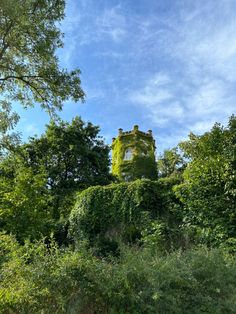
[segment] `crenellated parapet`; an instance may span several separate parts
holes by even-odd
[[[148,130],[147,132],[140,131],[138,125],[134,125],[133,130],[129,131],[123,131],[123,129],[121,128],[118,129],[119,135],[119,136],[123,136],[133,134],[139,134],[145,136],[152,137],[152,130]]]

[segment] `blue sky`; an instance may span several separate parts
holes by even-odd
[[[66,102],[61,115],[63,119],[70,120],[78,114],[85,120],[101,126],[101,133],[107,144],[111,143],[111,138],[117,135],[117,129],[121,127],[125,130],[129,130],[137,123],[143,131],[152,129],[157,143],[157,154],[176,145],[180,141],[187,138],[190,131],[200,134],[210,129],[215,122],[227,123],[228,117],[236,111],[236,0],[132,0],[67,0],[66,15],[61,27],[65,35],[64,40],[65,46],[58,53],[61,65],[69,69],[77,67],[81,69],[82,86],[87,95],[85,104]],[[42,132],[48,116],[37,108],[21,112],[22,118],[19,126],[26,136]]]

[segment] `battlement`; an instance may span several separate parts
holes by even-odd
[[[152,130],[147,130],[149,131],[145,132],[139,130],[139,126],[138,125],[134,125],[133,130],[129,131],[123,131],[123,129],[121,128],[118,129],[118,133],[119,131],[118,135],[120,136],[124,136],[132,134],[136,134],[139,133],[141,135],[145,136],[152,137]]]

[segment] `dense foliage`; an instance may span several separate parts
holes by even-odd
[[[176,193],[184,205],[185,211],[185,223],[189,225],[191,229],[198,241],[211,245],[219,245],[223,243],[227,243],[235,250],[236,238],[236,118],[232,116],[226,129],[217,123],[210,131],[201,136],[190,134],[189,141],[179,144],[186,156],[191,160],[183,174],[183,183],[175,187]]]
[[[0,93],[4,97],[4,101],[11,100],[20,102],[25,106],[32,106],[34,102],[38,103],[49,111],[53,111],[56,108],[61,109],[63,100],[64,101],[70,97],[77,101],[85,96],[80,86],[79,70],[75,70],[69,73],[65,70],[59,68],[58,59],[56,55],[56,49],[62,47],[62,35],[59,27],[59,23],[64,17],[65,0],[1,0],[0,7],[0,67],[1,71],[0,82]]]
[[[161,256],[156,253],[152,254],[149,250],[124,248],[119,262],[110,262],[92,257],[89,253],[67,250],[60,250],[52,241],[49,247],[40,242],[35,244],[27,243],[21,247],[13,238],[2,234],[0,244],[0,265],[1,269],[0,308],[1,313],[112,313],[171,313],[175,314],[226,313],[236,313],[236,262],[231,256],[219,250],[209,250],[204,247],[183,253],[177,251],[167,256]]]
[[[22,154],[26,165],[34,169],[35,173],[39,173],[43,167],[46,170],[48,187],[53,198],[55,212],[54,214],[58,217],[63,214],[68,215],[68,210],[64,202],[73,202],[73,192],[82,190],[90,186],[99,184],[102,185],[109,183],[111,178],[109,174],[109,146],[105,145],[102,138],[98,136],[99,131],[99,127],[95,126],[91,123],[84,123],[80,117],[75,117],[71,123],[60,121],[58,123],[52,122],[47,126],[46,131],[40,138],[30,138],[29,142],[22,146]]]
[[[62,241],[66,241],[66,237],[65,230],[60,230],[66,227],[66,219],[69,214],[72,205],[74,201],[74,192],[80,190],[92,185],[109,183],[111,178],[109,174],[109,148],[98,135],[99,128],[90,123],[86,124],[78,117],[70,123],[62,121],[58,123],[53,122],[47,126],[46,131],[40,138],[31,138],[27,144],[17,145],[13,151],[2,158],[0,165],[0,225],[4,230],[17,236],[17,239],[22,241],[27,238],[33,239],[38,238],[42,235],[47,235],[51,232],[58,233],[58,237],[63,237]]]
[[[1,229],[13,234],[22,242],[27,238],[38,239],[44,234],[48,234],[50,232],[52,224],[52,218],[48,204],[48,198],[50,197],[50,193],[46,187],[46,177],[44,172],[34,174],[32,168],[25,167],[17,163],[16,167],[12,166],[14,159],[12,158],[5,163],[2,162],[0,166],[0,227]]]
[[[70,217],[70,224],[71,234],[76,239],[86,239],[92,243],[102,241],[106,242],[119,239],[127,242],[132,242],[140,238],[141,232],[151,218],[154,219],[160,215],[162,208],[161,203],[160,188],[157,182],[145,181],[138,180],[131,183],[127,183],[115,184],[103,187],[99,186],[90,188],[78,194],[77,201]]]
[[[71,124],[63,122],[51,123],[42,137],[30,139],[28,143],[22,145],[16,144],[11,152],[1,157],[0,168],[0,225],[3,232],[0,241],[0,264],[1,270],[0,311],[4,313],[152,313],[236,313],[235,295],[236,291],[235,232],[235,118],[231,117],[229,125],[225,128],[217,124],[208,132],[201,136],[190,134],[189,140],[170,151],[166,151],[158,163],[160,178],[156,181],[144,180],[100,186],[110,182],[108,148],[98,136],[98,128],[82,122],[80,118],[73,120]],[[67,238],[68,216],[74,202],[77,190],[76,202],[70,216],[70,239]],[[40,239],[35,244],[34,239]]]
[[[181,176],[186,166],[186,162],[182,154],[179,152],[177,147],[176,147],[169,150],[165,150],[162,155],[158,158],[157,164],[159,177],[164,178],[168,177],[169,178],[181,179]]]
[[[112,146],[112,174],[116,176],[118,180],[123,181],[135,181],[133,180],[144,178],[153,180],[157,180],[157,173],[155,157],[155,142],[151,134],[142,132],[138,130],[138,126],[134,126],[134,130],[127,132],[123,132],[121,131],[116,139],[113,139]],[[131,150],[132,158],[130,159],[125,159],[125,155],[127,150]]]
[[[159,241],[159,249],[167,248],[176,243],[173,230],[169,232],[172,227],[180,228],[181,216],[177,210],[178,206],[176,198],[176,207],[172,206],[174,197],[173,193],[168,191],[169,186],[160,182],[147,180],[138,180],[128,183],[114,184],[102,187],[101,186],[91,187],[78,194],[75,206],[71,213],[70,220],[70,233],[75,240],[87,240],[91,245],[101,249],[103,253],[108,253],[110,249],[116,248],[119,242],[126,243],[135,243],[139,240],[147,242],[147,238],[151,243],[150,234],[155,235],[155,245]]]
[[[14,145],[19,141],[19,134],[15,132],[9,135],[9,130],[13,128],[19,119],[19,115],[12,111],[12,103],[17,102],[21,104],[24,108],[33,106],[37,103],[48,112],[53,117],[56,111],[62,109],[63,102],[71,98],[75,101],[84,100],[84,93],[81,88],[80,75],[80,70],[76,69],[69,72],[65,69],[61,68],[56,53],[58,48],[63,46],[62,39],[63,35],[60,30],[60,23],[64,16],[65,0],[0,0],[0,92],[1,96],[0,103],[0,156],[5,150],[14,149]]]
[[[70,97],[76,101],[85,97],[80,85],[79,69],[69,72],[59,67],[56,50],[62,46],[59,24],[64,16],[65,0],[0,0],[0,9],[0,187],[0,312],[5,314],[18,313],[92,313],[134,313],[213,314],[236,313],[236,262],[235,258],[236,236],[236,118],[232,116],[227,127],[217,124],[208,132],[200,136],[190,134],[189,139],[164,153],[155,165],[152,137],[145,157],[138,154],[123,167],[131,173],[130,179],[141,178],[140,169],[146,165],[146,174],[150,178],[158,181],[138,180],[128,183],[111,184],[112,178],[109,172],[109,148],[99,136],[99,128],[76,117],[71,123],[60,121],[49,123],[43,136],[31,138],[23,145],[18,134],[8,134],[20,117],[11,110],[11,101],[17,101],[25,107],[38,103],[51,114],[62,107],[62,103]],[[118,144],[115,157],[123,159],[124,151]],[[130,147],[137,143],[137,152],[146,145],[135,142],[124,143]]]

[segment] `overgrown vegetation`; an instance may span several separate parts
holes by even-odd
[[[236,262],[235,258],[236,244],[236,118],[232,115],[226,128],[216,123],[212,130],[200,136],[190,134],[189,139],[170,150],[165,151],[156,164],[151,156],[152,167],[148,167],[148,172],[153,171],[153,180],[138,180],[128,183],[115,183],[109,172],[109,148],[99,135],[99,128],[77,117],[70,123],[58,120],[50,122],[42,136],[30,138],[27,143],[21,143],[19,135],[9,133],[19,119],[18,115],[11,111],[11,102],[16,100],[26,107],[38,103],[52,114],[57,109],[61,109],[63,101],[71,97],[75,100],[83,99],[84,94],[80,87],[79,70],[69,72],[60,69],[55,54],[56,49],[62,45],[58,24],[64,16],[64,1],[44,0],[6,1],[0,2],[0,66],[1,70],[0,85],[1,99],[0,126],[0,312],[5,314],[18,313],[165,313],[210,313],[215,314],[236,313]],[[133,179],[142,177],[138,171]],[[159,178],[155,177],[157,168],[159,172]]]
[[[227,242],[235,251],[236,227],[236,118],[231,116],[227,129],[216,123],[211,131],[201,136],[190,134],[189,141],[179,144],[185,155],[191,160],[183,174],[183,183],[175,187],[176,194],[184,205],[185,213],[185,223],[190,225],[192,231],[201,243],[205,243],[209,245],[219,245]]]
[[[71,124],[61,121],[57,123],[53,122],[47,126],[46,131],[40,138],[30,138],[27,144],[18,145],[2,158],[0,165],[0,227],[9,233],[13,233],[19,241],[23,242],[26,239],[30,238],[31,240],[38,239],[43,236],[49,236],[52,231],[60,243],[67,242],[66,234],[67,232],[67,219],[74,201],[76,192],[92,185],[109,183],[111,179],[109,172],[109,148],[98,136],[99,128],[90,123],[86,124],[78,117],[73,120]]]
[[[92,187],[79,194],[75,207],[71,213],[70,222],[71,235],[77,240],[87,239],[91,245],[101,246],[103,242],[105,246],[110,242],[112,246],[117,246],[119,240],[126,243],[132,243],[141,237],[141,231],[148,223],[150,219],[154,219],[159,216],[162,209],[160,193],[160,187],[155,182],[138,180],[132,183],[127,183],[115,184],[103,187]]]
[[[138,126],[134,126],[133,130],[129,132],[121,132],[117,138],[113,140],[112,145],[112,174],[117,177],[118,180],[123,181],[133,181],[137,179],[146,178],[153,180],[157,180],[157,172],[155,158],[155,142],[151,134],[138,131]],[[132,160],[124,160],[125,154],[128,149],[130,149],[132,153]]]
[[[98,128],[84,125],[80,119],[73,121],[71,125],[62,123],[49,125],[47,133],[38,139],[30,139],[29,143],[17,146],[15,151],[3,156],[1,160],[1,221],[0,264],[1,270],[0,311],[4,313],[156,313],[236,313],[235,295],[236,291],[235,230],[235,117],[231,117],[226,128],[216,124],[211,131],[201,136],[190,135],[190,139],[159,158],[158,168],[162,170],[157,181],[145,180],[100,186],[96,183],[108,184],[111,180],[108,170],[108,149],[97,137]],[[95,161],[95,156],[104,158],[104,168]],[[55,201],[61,192],[64,198],[59,207]],[[80,169],[76,156],[88,166]],[[57,227],[61,222],[64,229],[58,233]],[[69,224],[70,236],[66,232]],[[74,193],[79,190],[75,198]]]
[[[164,256],[154,253],[147,249],[143,249],[123,247],[119,261],[108,261],[91,256],[88,252],[59,249],[57,245],[52,242],[47,246],[42,242],[33,244],[27,242],[24,246],[20,246],[12,237],[2,234],[1,239],[0,251],[1,261],[1,288],[0,309],[1,313],[141,313],[193,313],[197,314],[204,313],[235,313],[236,307],[236,263],[232,256],[218,249],[210,250],[205,247],[190,250],[184,253],[177,251]]]
[[[174,196],[162,182],[146,180],[139,180],[129,183],[114,184],[102,187],[98,186],[89,188],[78,194],[75,206],[70,215],[70,234],[76,241],[87,240],[90,246],[102,251],[103,254],[107,254],[112,253],[108,250],[114,248],[118,249],[119,243],[132,244],[138,243],[144,241],[143,235],[145,234],[145,242],[150,232],[152,233],[151,229],[158,226],[161,228],[161,235],[163,248],[167,249],[176,244],[173,237],[173,232],[168,233],[174,221],[175,228],[180,228],[181,221],[179,212],[169,204],[172,202],[170,193]],[[176,199],[176,207],[181,208]]]

